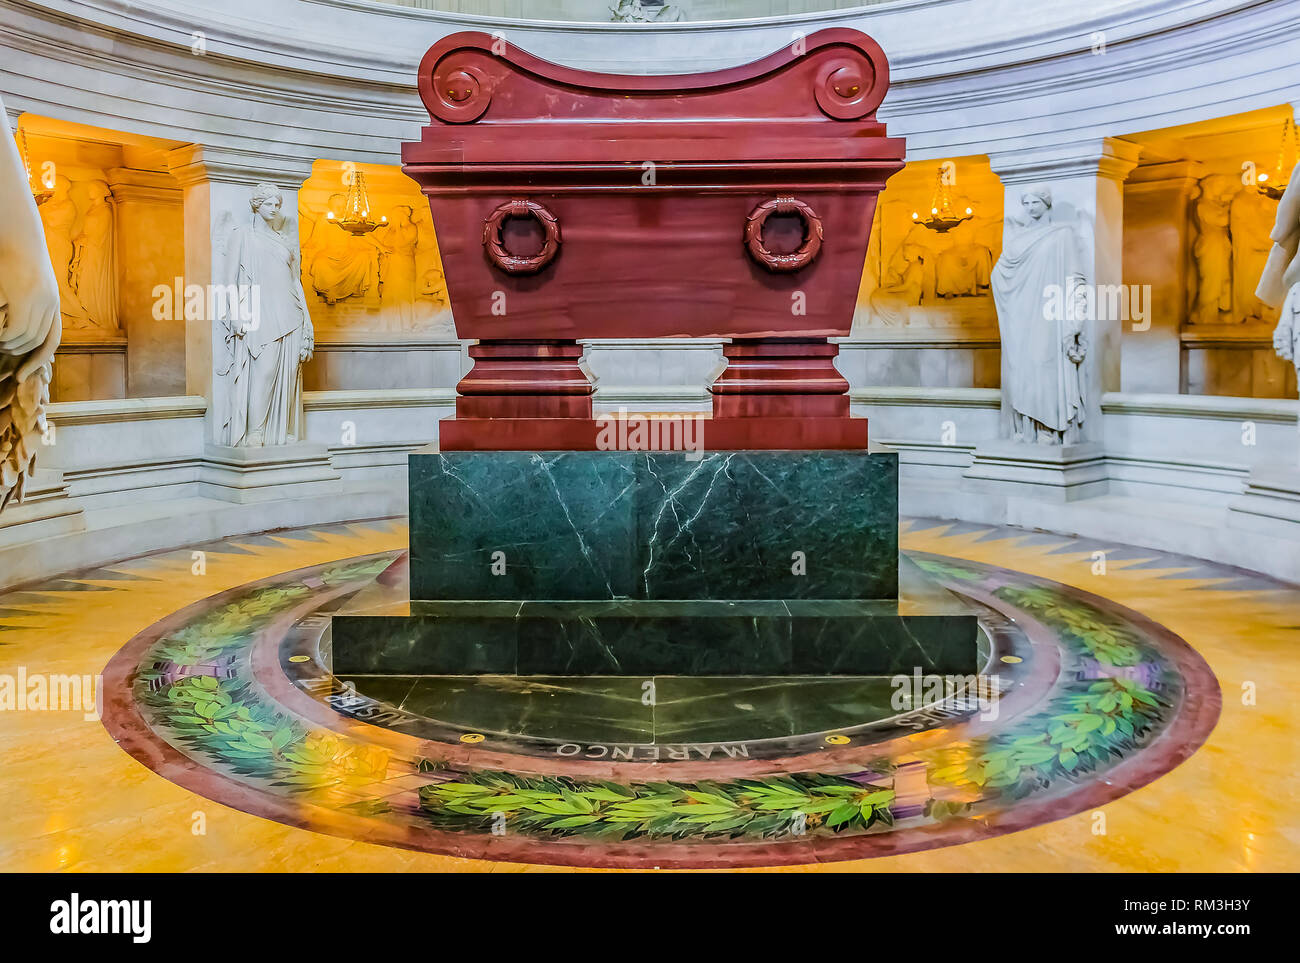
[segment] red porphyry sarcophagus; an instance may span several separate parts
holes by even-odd
[[[442,447],[454,448],[594,448],[590,382],[579,366],[582,338],[729,337],[728,367],[715,383],[709,447],[865,447],[865,421],[848,418],[848,384],[832,365],[837,348],[825,339],[849,334],[878,192],[903,163],[904,141],[889,137],[873,116],[888,87],[888,63],[878,44],[856,29],[830,29],[814,33],[755,63],[716,72],[686,75],[612,75],[576,70],[541,60],[485,33],[467,32],[444,37],[427,52],[420,66],[419,91],[432,119],[418,142],[403,145],[403,167],[429,198],[458,335],[477,340],[474,368],[458,386],[457,418],[443,422]]]

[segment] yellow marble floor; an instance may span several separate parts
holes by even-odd
[[[904,526],[903,547],[993,564],[1057,580],[1126,604],[1181,635],[1203,655],[1222,683],[1223,717],[1202,750],[1157,781],[1104,807],[1104,834],[1093,811],[975,844],[823,867],[783,867],[782,871],[831,869],[868,872],[1009,871],[1292,871],[1300,869],[1300,766],[1300,710],[1293,695],[1300,687],[1300,588],[1212,589],[1231,581],[1231,572],[1216,578],[1166,578],[1188,566],[1147,567],[1158,551],[1107,561],[1105,575],[1094,574],[1093,543],[1058,551],[1072,542],[1008,530],[990,539],[988,529]],[[5,781],[0,823],[0,870],[25,871],[548,871],[548,867],[473,861],[388,848],[304,831],[232,810],[172,785],[120,750],[100,723],[75,712],[0,711],[0,771]],[[97,674],[128,638],[177,609],[236,585],[300,567],[406,546],[405,524],[380,522],[313,532],[310,539],[275,536],[230,541],[238,555],[208,546],[202,575],[189,551],[122,563],[111,568],[143,579],[80,581],[56,589],[41,587],[46,596],[0,595],[0,676],[27,673]]]

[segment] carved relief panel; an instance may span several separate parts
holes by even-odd
[[[877,209],[854,322],[854,335],[894,332],[902,339],[935,331],[957,339],[963,331],[980,337],[996,331],[996,314],[990,292],[990,271],[1001,249],[1003,189],[984,158],[962,158],[957,160],[912,162],[890,182],[890,190],[882,195]]]
[[[122,165],[120,147],[77,138],[40,134],[26,136],[29,156],[34,162],[34,176],[51,194],[38,208],[45,234],[47,249],[59,287],[64,341],[98,340],[122,336],[118,295],[121,263],[117,249],[117,205],[108,183],[108,171]]]
[[[396,168],[319,161],[299,192],[299,231],[302,250],[302,281],[321,340],[332,341],[398,339],[444,340],[455,337],[437,241],[427,203],[417,187]],[[370,219],[382,225],[361,233],[352,233],[337,223],[349,206],[349,188],[358,169],[364,174]]]

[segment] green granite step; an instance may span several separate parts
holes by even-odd
[[[346,608],[334,616],[332,628],[333,669],[336,675],[384,673],[411,674],[626,675],[888,675],[899,673],[969,674],[976,671],[976,618],[972,609],[903,559],[899,572],[902,589],[898,600],[654,600],[628,599],[601,601],[411,601],[408,614],[349,614]]]

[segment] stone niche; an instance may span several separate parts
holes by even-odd
[[[416,185],[396,167],[321,160],[314,163],[312,175],[299,191],[299,232],[302,250],[303,285],[316,334],[316,355],[304,369],[304,386],[309,390],[421,387],[454,384],[460,375],[461,349],[457,343],[438,246],[427,202]],[[387,225],[362,235],[352,235],[326,216],[332,212],[337,220],[345,211],[349,181],[356,171],[363,175],[372,219],[387,218]]]
[[[1282,130],[1291,109],[1278,107],[1127,137],[1142,146],[1142,161],[1125,182],[1124,275],[1127,285],[1151,285],[1150,326],[1143,331],[1131,324],[1123,325],[1122,390],[1272,398],[1296,398],[1295,368],[1274,353],[1272,337],[1279,313],[1260,302],[1254,293],[1269,252],[1278,202],[1262,193],[1252,181],[1262,173],[1274,178]]]
[[[63,328],[62,344],[57,354],[51,396],[57,402],[184,394],[185,388],[185,342],[183,313],[158,302],[155,292],[160,286],[172,289],[184,271],[183,220],[180,186],[167,171],[163,155],[177,143],[29,115],[21,116],[18,125],[25,138],[33,179],[53,193],[39,207],[49,253],[59,285]]]
[[[850,339],[841,346],[841,367],[855,384],[952,387],[998,387],[1000,379],[997,315],[989,286],[990,271],[1001,250],[1004,189],[984,156],[912,161],[888,183],[876,210]],[[974,216],[945,231],[936,231],[922,224],[932,209],[939,177],[944,176],[953,208],[962,215],[970,207]]]

